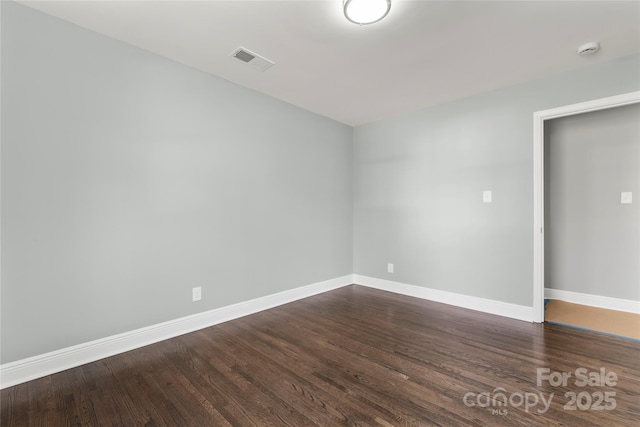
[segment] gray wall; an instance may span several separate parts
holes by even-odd
[[[556,289],[640,301],[640,104],[551,120],[545,126],[545,287]],[[621,191],[632,191],[635,199],[632,204],[620,204]]]
[[[530,306],[532,290],[532,112],[639,89],[640,60],[635,56],[492,92],[353,129],[13,3],[2,2],[2,363],[342,275],[351,272]],[[203,302],[191,303],[191,287],[203,286]],[[494,203],[481,204],[482,190],[493,190]],[[386,273],[387,262],[395,263],[395,274]]]
[[[638,90],[640,86],[640,63],[637,55],[605,63],[586,66],[574,71],[487,93],[356,128],[354,140],[354,273],[532,307],[533,279],[533,175],[532,120],[533,112],[570,104]],[[482,190],[493,190],[493,204],[482,204]],[[387,263],[394,263],[395,273],[387,273]]]
[[[351,128],[11,2],[2,2],[2,352],[0,360],[4,363],[156,323],[352,273]],[[191,303],[191,287],[203,287],[203,301]]]

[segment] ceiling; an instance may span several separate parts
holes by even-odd
[[[446,1],[392,0],[391,12],[382,22],[366,26],[358,26],[347,21],[341,13],[342,0],[253,1],[60,1],[20,1],[20,3],[225,79],[346,124],[354,126],[563,71],[640,52],[640,1]],[[240,45],[275,62],[275,66],[261,73],[228,55]],[[593,57],[581,57],[575,53],[579,45],[598,40],[603,48]]]

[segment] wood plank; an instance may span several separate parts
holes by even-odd
[[[493,426],[498,425],[531,426],[546,425],[615,426],[635,426],[640,418],[640,342],[547,324],[532,324],[358,286],[352,285],[102,360],[1,391],[0,422],[2,426],[64,425],[247,426]],[[566,393],[582,394],[582,405],[604,391],[615,394],[616,407],[612,410],[565,409]],[[602,367],[618,376],[617,386],[576,386],[575,370],[581,368],[597,373]],[[513,401],[511,405],[482,407],[465,405],[465,394],[493,393],[500,386]],[[566,385],[536,384],[538,367],[573,374]],[[530,408],[518,404],[517,395],[548,398],[553,393],[548,411],[541,413],[542,403]]]
[[[602,332],[624,337],[640,340],[640,314],[619,311],[576,304],[558,300],[550,300],[547,305],[545,312],[545,321],[552,322]]]

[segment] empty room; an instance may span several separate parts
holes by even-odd
[[[178,1],[5,1],[0,1],[0,180],[0,426],[636,426],[640,417],[640,1],[440,1],[422,0]]]

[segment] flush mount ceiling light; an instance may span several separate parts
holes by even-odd
[[[592,55],[596,53],[600,50],[600,46],[598,42],[592,42],[583,45],[578,48],[577,51],[578,55],[583,56],[588,56]]]
[[[343,0],[343,8],[345,17],[352,22],[360,25],[371,24],[379,21],[385,17],[389,13],[391,5],[391,0]]]

